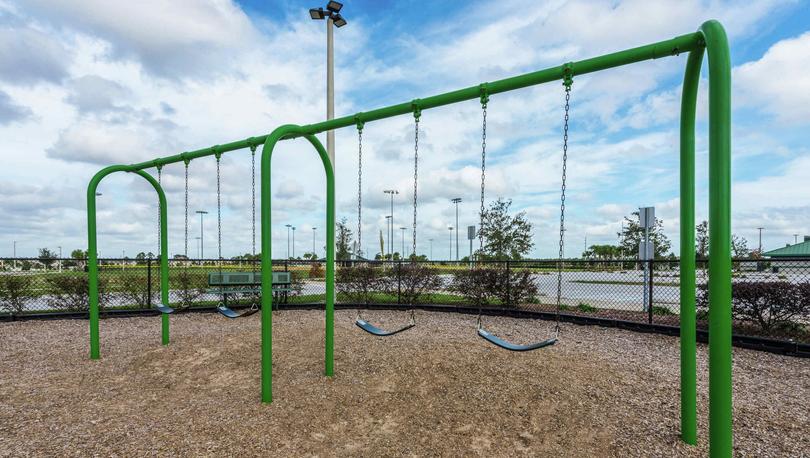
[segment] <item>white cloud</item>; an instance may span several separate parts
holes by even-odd
[[[55,27],[75,29],[85,33],[103,38],[110,43],[112,56],[121,59],[135,59],[141,62],[148,71],[163,77],[208,77],[223,73],[232,62],[231,53],[248,43],[257,33],[247,15],[235,4],[229,0],[199,1],[195,0],[120,2],[112,2],[104,0],[78,0],[54,2],[43,0],[23,0],[22,4],[44,19],[48,19]]]
[[[740,102],[749,106],[760,107],[774,116],[781,122],[795,124],[807,124],[810,120],[810,74],[806,65],[810,60],[810,31],[799,36],[780,41],[771,46],[761,59],[743,64],[735,68],[733,74],[733,82]]]

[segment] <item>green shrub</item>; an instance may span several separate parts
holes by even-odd
[[[513,269],[478,267],[474,269],[455,271],[450,286],[451,290],[460,294],[473,303],[479,305],[488,305],[496,302],[503,306],[516,307],[522,303],[529,303],[539,295],[539,291],[529,270],[525,269]]]
[[[59,310],[74,311],[85,311],[89,310],[89,279],[88,275],[53,275],[46,278],[47,283],[51,294],[48,299],[48,305]],[[104,308],[107,301],[107,287],[108,281],[104,278],[99,278],[98,282],[99,304],[99,308]]]
[[[732,315],[735,320],[756,324],[760,329],[766,332],[771,332],[778,328],[782,329],[788,326],[796,320],[807,320],[810,316],[810,282],[795,284],[784,281],[761,281],[757,282],[732,282]],[[708,293],[708,284],[698,285],[697,306],[700,310],[708,311],[709,306]]]
[[[336,281],[336,290],[346,296],[350,302],[360,304],[366,304],[370,303],[372,294],[382,289],[383,280],[380,270],[375,268],[370,264],[352,264],[354,265],[341,267],[337,270]]]
[[[580,302],[577,306],[576,309],[581,312],[594,312],[598,310],[597,308],[587,303]]]
[[[442,287],[442,283],[435,269],[419,263],[399,263],[387,272],[382,285],[385,292],[390,295],[398,295],[400,302],[404,304],[419,304],[425,296]]]
[[[22,313],[25,309],[25,304],[27,300],[34,296],[30,279],[28,276],[9,274],[0,276],[0,308],[7,310],[11,313]]]

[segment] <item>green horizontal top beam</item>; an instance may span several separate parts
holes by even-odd
[[[302,135],[312,135],[326,131],[342,128],[410,113],[469,100],[479,99],[483,95],[492,95],[563,79],[567,74],[571,76],[581,75],[647,60],[687,53],[705,46],[702,32],[695,32],[664,41],[558,66],[450,92],[339,118],[302,127]],[[266,141],[268,134],[242,140],[130,165],[135,169],[142,169],[166,165],[261,145]]]

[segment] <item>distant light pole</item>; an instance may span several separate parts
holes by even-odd
[[[405,252],[404,243],[405,232],[407,228],[405,227],[400,227],[401,232],[401,236],[402,250],[400,254],[401,254],[401,259],[404,259],[405,255],[404,257]]]
[[[429,239],[430,245],[430,260],[433,260],[433,239],[431,238]]]
[[[458,228],[458,204],[463,200],[459,197],[450,200],[455,204],[455,224],[456,252],[456,261],[460,260],[459,259],[459,251]],[[452,256],[452,250],[451,252],[451,258]]]
[[[13,256],[14,260],[13,263],[13,267],[16,271],[16,256],[17,258],[16,251],[17,241],[13,241]]]
[[[286,258],[289,259],[290,257],[290,230],[293,226],[289,224],[286,224],[285,227],[287,227],[287,249]]]
[[[393,249],[392,245],[393,241],[393,234],[394,230],[393,221],[393,201],[394,195],[399,194],[399,190],[390,189],[382,191],[386,194],[390,194],[390,218],[391,222],[390,229],[389,248],[390,254],[393,260]]]
[[[125,250],[122,250],[122,273],[124,270],[126,256],[125,255]]]
[[[448,259],[452,261],[452,257],[453,237],[453,226],[448,226],[448,230],[450,231],[450,254]]]
[[[760,256],[762,253],[762,231],[766,228],[762,227],[758,227],[759,235],[758,251]]]
[[[58,267],[58,271],[61,272],[62,270],[62,247],[60,246],[58,246],[58,254],[59,258]]]
[[[197,259],[200,259],[201,257],[200,251],[201,245],[200,246],[201,237],[197,236],[198,237],[195,237],[197,244]]]
[[[294,225],[292,228],[292,257],[294,260],[295,256],[295,234],[296,228]]]
[[[313,251],[312,249],[313,260],[317,259],[316,250],[316,242],[315,244],[316,236],[316,232],[317,228],[316,227],[312,227],[313,235]]]
[[[208,214],[208,212],[203,210],[197,210],[195,213],[200,215],[200,259],[204,259],[204,238],[203,219],[204,215]]]
[[[322,20],[326,19],[327,27],[327,120],[334,119],[334,55],[333,32],[333,25],[339,28],[347,24],[347,21],[338,13],[344,5],[335,1],[328,1],[325,11],[323,8],[313,8],[309,10],[310,15],[313,20]],[[333,129],[327,132],[327,150],[331,163],[334,168],[335,160],[335,138]]]
[[[392,252],[391,245],[392,247],[391,234],[392,232],[390,226],[391,228],[392,222],[392,216],[390,215],[386,215],[386,236],[388,239],[388,255],[392,257]],[[385,259],[387,253],[383,253],[383,259]]]
[[[798,242],[798,235],[800,234],[793,234],[794,238],[794,244],[797,244]]]

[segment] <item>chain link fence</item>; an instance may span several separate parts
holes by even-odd
[[[539,312],[548,315],[557,313],[557,260],[523,260],[519,261],[475,263],[450,261],[338,261],[336,267],[336,301],[339,305],[362,307],[400,307],[486,309],[487,313]],[[634,260],[565,260],[562,265],[561,300],[559,311],[563,316],[612,320],[650,325],[679,326],[680,292],[679,262],[675,260],[638,261]],[[810,263],[809,259],[733,260],[733,321],[735,335],[761,337],[804,344],[810,343]],[[85,259],[0,259],[0,315],[13,318],[21,316],[84,312],[88,309],[88,284]],[[208,309],[224,301],[231,307],[250,306],[260,300],[258,286],[253,280],[237,287],[239,291],[223,297],[220,287],[211,285],[209,275],[221,272],[259,272],[261,265],[257,261],[171,260],[170,265],[169,296],[170,306]],[[147,310],[160,299],[159,263],[155,260],[103,259],[99,261],[100,302],[103,310]],[[290,271],[291,283],[273,299],[277,307],[324,304],[325,300],[325,261],[280,260],[273,262],[273,271]],[[706,261],[698,261],[696,297],[698,328],[708,328],[707,267]],[[645,282],[645,267],[650,279]]]

